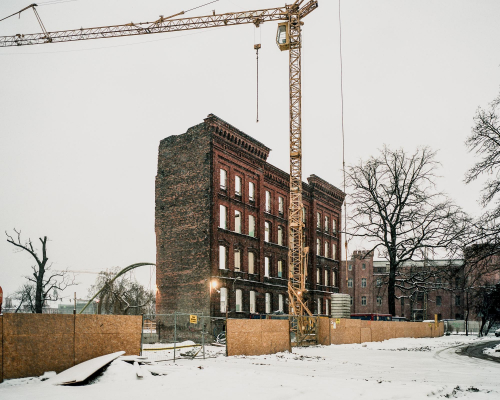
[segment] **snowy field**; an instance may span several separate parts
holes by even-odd
[[[295,349],[290,353],[252,357],[225,357],[217,347],[207,347],[206,360],[200,359],[156,362],[152,368],[153,374],[144,369],[144,379],[137,379],[134,366],[118,359],[113,362],[101,375],[85,386],[56,386],[36,378],[27,378],[7,381],[0,385],[0,400],[23,399],[51,400],[58,399],[80,400],[161,398],[166,399],[192,399],[219,400],[224,398],[261,400],[266,399],[314,399],[320,396],[333,399],[425,399],[429,398],[500,399],[500,363],[475,359],[454,354],[460,344],[471,344],[495,338],[479,339],[475,337],[449,336],[440,338],[416,339],[392,339],[384,342],[352,345],[337,345]]]
[[[494,357],[500,357],[500,345],[497,345],[491,348],[488,348],[483,351],[484,354],[487,354]]]

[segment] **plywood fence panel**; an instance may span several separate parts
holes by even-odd
[[[10,379],[41,375],[46,371],[54,371],[58,373],[74,365],[74,342],[73,338],[74,320],[72,315],[30,314],[4,314],[3,319],[3,379]]]
[[[329,318],[325,317],[320,317],[318,323],[318,344],[325,345],[330,345],[331,343],[331,339],[330,330],[334,320],[330,320]]]
[[[3,316],[0,316],[0,383],[4,382],[3,381],[3,336]]]
[[[227,322],[227,351],[228,355],[255,355],[272,354],[283,351],[290,351],[290,343],[289,320],[245,320],[229,319]]]

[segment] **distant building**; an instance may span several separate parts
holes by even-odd
[[[433,277],[431,271],[443,268],[454,268],[460,277],[464,264],[464,260],[421,260],[405,262],[400,268],[408,275],[414,275],[419,273],[427,277],[426,281],[409,291],[404,292],[396,287],[396,315],[410,320],[419,321],[433,319],[436,313],[439,319],[464,319],[464,301],[460,283],[455,280],[446,281],[441,277]],[[340,291],[351,296],[352,305],[351,313],[380,313],[385,314],[389,312],[388,303],[387,285],[389,272],[389,263],[385,261],[373,261],[373,253],[358,250],[353,252],[352,260],[342,261]]]

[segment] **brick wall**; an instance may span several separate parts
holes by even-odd
[[[209,300],[210,256],[209,246],[211,233],[210,217],[211,197],[211,142],[210,135],[204,128],[204,123],[189,129],[184,135],[168,137],[160,142],[158,158],[158,171],[156,179],[156,195],[155,224],[157,251],[157,313],[190,312],[196,311],[209,313]]]

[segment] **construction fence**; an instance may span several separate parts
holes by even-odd
[[[153,361],[168,361],[180,358],[206,358],[221,353],[226,354],[226,319],[207,316],[202,313],[187,313],[175,312],[171,314],[143,315],[143,331],[141,347],[141,355]]]
[[[140,355],[142,316],[87,315],[27,314],[4,314],[0,319],[0,380],[42,375],[45,371],[54,371],[58,373],[77,364],[99,356],[119,351],[125,351],[127,355]]]

